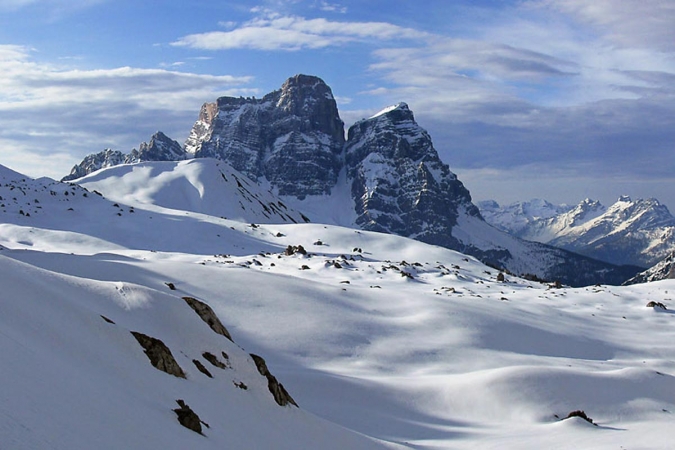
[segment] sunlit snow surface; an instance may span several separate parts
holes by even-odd
[[[670,448],[675,440],[675,313],[644,306],[651,300],[673,307],[674,280],[627,287],[552,288],[506,275],[505,282],[497,281],[498,272],[462,254],[399,237],[319,224],[265,223],[225,219],[208,214],[213,205],[186,200],[183,181],[170,177],[150,195],[118,178],[101,197],[89,190],[1,171],[0,278],[3,287],[0,314],[0,449],[176,448],[336,448],[493,449],[590,448],[599,449]],[[138,331],[163,339],[188,375],[185,381],[153,369],[129,331]],[[302,408],[276,406],[246,352],[259,353]],[[212,332],[180,298],[193,296],[210,304],[233,336],[235,344]],[[172,410],[178,398],[185,400],[210,426],[201,437],[179,425]],[[205,351],[229,353],[232,369],[209,368],[215,378],[204,377],[190,361]],[[574,410],[584,410],[598,427],[579,419],[558,420]],[[309,254],[284,255],[288,246],[303,245]],[[195,170],[191,185],[211,189]],[[250,387],[245,391],[233,385],[241,380]],[[222,195],[222,203],[232,202],[231,193]],[[96,175],[105,187],[105,172]]]

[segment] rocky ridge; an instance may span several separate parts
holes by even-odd
[[[183,149],[180,143],[167,137],[164,133],[158,130],[150,139],[148,143],[144,142],[140,144],[138,149],[134,149],[126,155],[120,151],[110,149],[106,149],[98,153],[86,156],[81,163],[73,167],[70,174],[62,178],[62,181],[68,181],[80,178],[103,168],[112,167],[122,164],[128,164],[146,161],[177,161],[187,159],[188,155]]]

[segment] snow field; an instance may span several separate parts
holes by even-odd
[[[675,409],[675,313],[644,307],[651,300],[671,305],[674,280],[627,287],[596,286],[556,289],[507,275],[504,282],[497,281],[498,272],[465,255],[403,238],[320,224],[279,224],[223,219],[193,207],[176,193],[178,205],[153,203],[157,198],[132,189],[115,199],[83,195],[72,197],[46,195],[39,198],[44,213],[26,217],[13,210],[4,214],[0,231],[0,279],[4,288],[0,309],[0,400],[0,441],[13,448],[229,448],[371,448],[458,449],[469,448],[668,448],[675,439],[672,414]],[[133,329],[164,340],[189,378],[185,381],[153,369],[130,333]],[[277,407],[246,352],[259,353],[302,408]],[[233,336],[235,344],[212,332],[179,297],[191,296],[209,303]],[[171,409],[181,397],[211,426],[202,437],[179,426]],[[205,351],[229,354],[232,368],[223,371],[204,362],[215,378],[206,378],[191,362]],[[560,420],[573,410],[584,410],[598,426],[577,418]],[[171,200],[170,192],[183,184],[166,180],[162,202]],[[309,254],[285,255],[286,247],[302,245]],[[238,389],[233,382],[244,382],[250,389]]]

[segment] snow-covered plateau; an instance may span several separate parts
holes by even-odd
[[[398,236],[299,220],[302,216],[216,161],[157,162],[122,165],[91,174],[78,185],[27,177],[0,166],[0,381],[0,448],[5,449],[332,449],[669,449],[675,441],[675,315],[672,311],[675,279],[630,286],[557,287],[504,275],[461,253]],[[159,341],[171,352],[172,365],[164,352],[160,366],[178,365],[185,378],[157,369],[143,343]],[[198,416],[201,434],[181,425],[178,418],[187,408]],[[208,304],[233,340],[215,332],[214,318],[201,318]],[[297,404],[280,405],[273,393],[282,391],[271,373]],[[152,171],[153,185],[135,182]]]

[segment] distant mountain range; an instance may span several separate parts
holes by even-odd
[[[512,272],[575,285],[602,283],[619,284],[638,272],[639,268],[607,263],[539,243],[523,241],[493,227],[483,220],[467,189],[440,159],[428,133],[417,124],[407,104],[399,103],[355,124],[345,133],[331,89],[318,77],[298,75],[287,80],[281,88],[259,99],[224,97],[203,106],[184,147],[158,133],[146,144],[126,155],[108,150],[86,157],[66,178],[74,180],[98,169],[136,161],[158,161],[212,158],[220,160],[280,198],[283,203],[303,213],[313,221],[401,235],[463,252],[477,257],[486,263]]]
[[[634,200],[627,196],[623,196],[608,208],[598,202],[588,199],[584,200],[574,207],[563,205],[557,206],[543,200],[516,203],[502,207],[493,201],[478,202],[481,213],[488,222],[501,229],[523,239],[544,243],[565,249],[597,259],[615,264],[626,264],[648,267],[653,266],[675,250],[675,218],[670,213],[667,207],[654,198]]]

